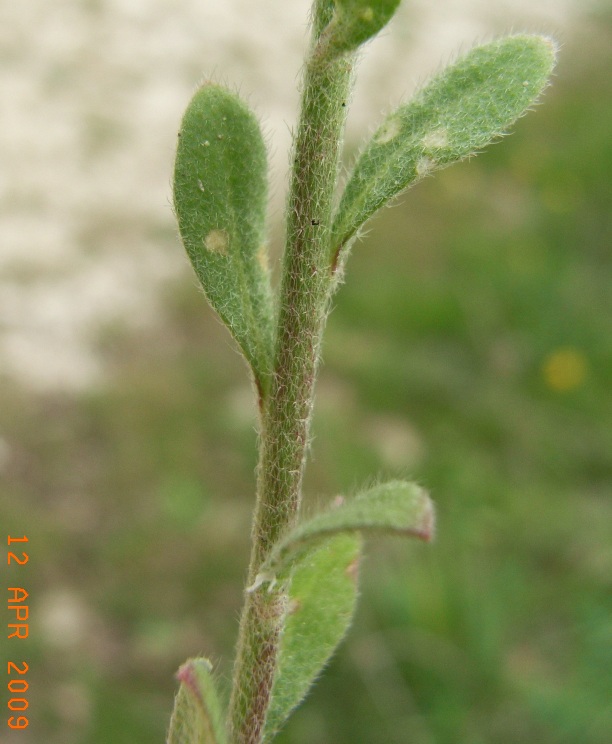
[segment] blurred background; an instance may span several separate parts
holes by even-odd
[[[321,681],[278,739],[283,744],[605,744],[612,729],[612,294],[611,222],[612,10],[608,3],[459,0],[411,1],[366,52],[349,122],[346,161],[385,113],[458,51],[510,29],[552,33],[563,45],[558,70],[542,106],[517,123],[515,134],[477,158],[428,179],[373,221],[369,235],[355,248],[327,330],[305,491],[312,504],[353,490],[374,476],[415,478],[430,490],[438,508],[438,537],[432,545],[370,541],[362,574],[362,596],[354,627]],[[175,689],[174,672],[187,657],[205,653],[228,683],[247,562],[255,464],[255,418],[247,372],[227,333],[205,304],[176,236],[169,189],[179,119],[196,84],[206,75],[239,89],[261,117],[270,145],[272,189],[269,218],[272,253],[280,254],[288,149],[297,106],[296,86],[306,41],[308,1],[252,3],[245,0],[54,0],[0,5],[0,520],[5,534],[28,535],[30,563],[2,569],[3,584],[25,586],[30,593],[31,637],[0,641],[3,660],[29,661],[30,728],[1,738],[10,744],[134,744],[164,741]]]

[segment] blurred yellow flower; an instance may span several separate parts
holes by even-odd
[[[542,365],[542,375],[547,386],[557,392],[566,392],[580,387],[585,380],[588,370],[588,363],[584,354],[579,350],[569,347],[564,347],[556,350],[547,356]]]

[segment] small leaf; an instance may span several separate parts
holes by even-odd
[[[174,172],[174,204],[182,240],[209,302],[233,334],[250,364],[259,384],[265,389],[272,362],[273,330],[273,309],[264,233],[265,214],[267,201],[267,167],[265,146],[257,120],[243,102],[234,94],[218,85],[206,84],[197,91],[189,105],[182,120]]]
[[[293,709],[300,703],[344,636],[351,623],[357,599],[357,577],[361,541],[358,535],[339,534],[326,539],[304,555],[294,568],[289,591],[289,605],[279,653],[279,661],[272,691],[272,700],[266,719],[264,741],[269,742],[281,727]]]
[[[226,740],[223,712],[212,675],[212,664],[204,658],[189,659],[180,668],[176,677],[181,683],[176,697],[167,740],[167,744],[224,744]]]
[[[379,32],[393,16],[401,0],[334,0],[336,8],[333,18],[321,38],[322,48],[332,55],[348,52],[356,49]]]
[[[416,484],[402,481],[391,481],[365,490],[353,498],[325,510],[297,526],[274,546],[269,557],[261,567],[261,582],[281,578],[295,560],[311,549],[314,543],[337,533],[356,532],[380,532],[410,536],[429,541],[433,535],[434,515],[432,502],[426,492]]]
[[[344,635],[351,622],[357,595],[356,575],[361,545],[361,532],[381,532],[414,536],[428,541],[432,536],[434,519],[432,503],[426,493],[417,485],[399,480],[369,488],[349,501],[342,501],[299,525],[276,544],[249,591],[256,591],[267,581],[272,586],[279,580],[287,582],[289,603],[272,694],[272,702],[266,721],[266,742],[278,730],[293,708],[298,705]]]
[[[332,267],[342,263],[347,245],[370,216],[401,191],[435,170],[471,155],[505,132],[508,128],[539,96],[547,83],[555,61],[556,45],[548,38],[539,36],[515,35],[478,47],[436,77],[410,101],[388,116],[360,156],[345,188],[333,223],[330,247]]]

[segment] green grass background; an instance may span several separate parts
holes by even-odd
[[[353,490],[373,476],[415,478],[429,489],[438,507],[438,537],[431,546],[380,540],[369,544],[362,575],[362,596],[354,628],[317,687],[278,739],[279,744],[607,744],[612,730],[612,398],[611,61],[610,46],[582,41],[564,48],[557,78],[536,113],[519,122],[516,134],[480,157],[429,179],[372,222],[370,234],[355,250],[328,326],[306,488],[311,503]],[[112,373],[107,384],[85,393],[36,395],[11,381],[0,388],[0,425],[13,454],[5,467],[0,519],[8,534],[29,534],[31,562],[20,575],[31,594],[32,633],[22,650],[30,665],[31,728],[7,741],[25,744],[136,744],[163,741],[175,687],[173,673],[185,658],[202,652],[212,658],[227,684],[248,554],[255,460],[255,423],[244,366],[190,280],[166,287],[166,319],[156,330],[138,333],[112,326],[99,337],[99,349]],[[156,238],[180,251],[171,229]]]

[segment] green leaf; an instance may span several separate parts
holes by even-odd
[[[205,657],[187,660],[180,668],[176,677],[181,683],[176,697],[167,740],[167,744],[224,744],[226,740],[223,711],[214,682],[211,663]]]
[[[474,154],[494,139],[505,133],[508,128],[538,97],[546,85],[555,62],[556,47],[549,38],[540,36],[515,35],[476,48],[436,77],[411,100],[386,118],[358,159],[344,191],[333,223],[330,247],[332,267],[341,265],[348,245],[359,229],[372,214],[401,191],[435,170]]]
[[[268,581],[271,589],[277,581],[287,582],[288,590],[288,609],[282,637],[270,708],[267,716],[264,741],[268,741],[303,698],[349,627],[356,603],[357,585],[356,579],[362,532],[380,532],[412,536],[427,540],[432,537],[434,520],[433,507],[427,494],[416,484],[400,481],[392,481],[365,490],[349,501],[340,501],[296,527],[275,545],[249,591],[255,591]]]
[[[361,541],[358,535],[339,534],[326,539],[304,555],[294,568],[289,591],[289,602],[284,632],[281,640],[277,670],[272,691],[271,703],[266,719],[264,741],[268,742],[281,727],[293,709],[300,703],[344,636],[351,623],[357,599],[357,578]]]
[[[335,0],[335,13],[330,23],[322,36],[321,41],[322,48],[333,56],[346,52],[353,51],[378,33],[388,22],[394,14],[401,0]]]
[[[206,84],[197,91],[186,110],[181,125],[174,172],[174,204],[181,237],[209,302],[229,328],[250,364],[260,387],[266,389],[272,362],[273,334],[273,308],[264,232],[267,197],[267,166],[265,146],[257,120],[243,102],[234,94],[218,85]]]
[[[434,511],[432,502],[426,492],[416,484],[403,481],[391,481],[368,489],[351,499],[341,501],[300,524],[292,530],[274,546],[268,558],[263,564],[253,589],[265,582],[278,580],[288,572],[295,560],[299,559],[319,541],[339,533],[358,532],[396,534],[415,537],[427,541],[432,538],[434,526]]]

